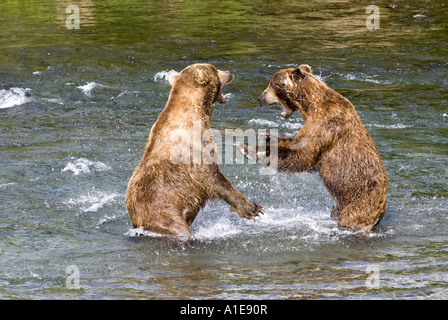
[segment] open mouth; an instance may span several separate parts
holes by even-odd
[[[226,95],[223,94],[221,90],[220,91],[217,98],[217,102],[222,104],[226,103],[227,100]]]
[[[227,101],[227,95],[222,93],[222,88],[227,84],[231,82],[234,78],[235,80],[235,76],[228,71],[219,71],[221,70],[217,71],[220,73],[220,80],[222,84],[220,89],[219,87],[218,97],[217,95],[216,100],[219,103],[226,103]]]
[[[227,95],[226,95],[222,93],[222,89],[225,85],[229,83],[234,79],[234,75],[232,74],[228,71],[222,71],[218,70],[219,77],[222,85],[221,86],[217,95],[216,101],[223,104],[226,103],[227,99]]]
[[[285,120],[289,119],[293,112],[293,111],[288,108],[282,103],[279,104],[282,106],[283,112],[281,113],[284,118],[284,120]]]

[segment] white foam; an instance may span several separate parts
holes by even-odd
[[[75,199],[72,198],[65,202],[66,205],[73,206],[80,206],[81,212],[96,212],[107,204],[113,203],[120,195],[116,193],[108,193],[100,191],[93,193],[89,193],[86,195],[82,195]]]
[[[122,92],[115,97],[113,97],[109,100],[115,100],[127,95],[137,95],[141,92],[139,91],[132,91],[126,90]]]
[[[63,172],[69,171],[73,172],[73,175],[86,174],[90,173],[92,170],[97,171],[104,171],[109,170],[112,168],[111,167],[101,162],[94,162],[89,160],[85,158],[79,158],[74,161],[70,161],[62,171]],[[72,159],[74,159],[73,156]]]
[[[389,129],[402,129],[412,127],[411,125],[406,125],[399,123],[397,124],[390,125],[376,124],[366,124],[366,127],[373,127]]]
[[[265,208],[265,214],[259,219],[259,223],[266,227],[275,226],[291,226],[298,222],[299,218],[301,212],[303,212],[303,208],[291,208],[287,209],[279,208]]]
[[[226,219],[221,219],[221,221],[213,221],[207,220],[206,225],[202,225],[192,230],[192,238],[199,240],[214,240],[226,238],[236,235],[244,231],[244,230],[240,228]],[[146,230],[142,227],[134,228],[128,230],[125,235],[133,237],[140,236],[158,237],[162,237],[164,235],[153,232]]]
[[[230,215],[227,212],[221,216],[214,219],[215,214],[208,212],[206,219],[199,217],[195,220],[191,230],[193,239],[209,241],[214,240],[230,238],[241,235],[255,234],[260,236],[264,233],[279,232],[295,233],[301,229],[300,233],[304,233],[303,237],[310,237],[314,239],[318,239],[333,234],[338,230],[337,225],[330,217],[330,213],[323,210],[310,212],[299,206],[294,208],[265,208],[265,213],[254,222],[249,220],[238,218],[234,214]]]
[[[60,105],[64,105],[64,103],[61,99],[53,98],[43,98],[43,100],[53,103],[56,103]]]
[[[313,74],[315,78],[316,78],[320,81],[325,83],[326,77],[325,77],[321,74]]]
[[[303,128],[303,124],[298,122],[285,122],[281,124],[281,127],[288,129],[291,129],[296,130],[301,128],[302,126]]]
[[[175,74],[178,74],[178,72],[174,70],[170,70],[168,71],[162,71],[155,74],[154,79],[155,82],[159,82],[164,81],[168,82],[170,77]]]
[[[192,239],[202,241],[211,241],[227,239],[242,236],[252,236],[263,237],[263,234],[268,234],[274,232],[279,232],[293,240],[299,240],[309,243],[314,243],[323,241],[330,242],[336,242],[345,237],[361,233],[366,236],[376,238],[391,234],[388,230],[386,233],[366,233],[359,231],[353,231],[339,228],[336,221],[331,220],[329,208],[324,208],[311,211],[300,206],[292,208],[265,208],[265,214],[258,218],[255,222],[240,218],[233,214],[228,214],[228,209],[223,210],[217,209],[223,215],[218,217],[212,212],[202,213],[202,215],[196,218],[191,229],[192,235]],[[161,237],[163,235],[140,228],[130,228],[124,235],[135,237],[140,236],[157,237]],[[115,217],[106,217],[105,220],[109,221]],[[105,223],[100,220],[100,223]]]
[[[232,100],[235,96],[233,93],[228,93],[224,94],[226,101]]]
[[[97,87],[104,87],[104,86],[98,83],[94,82],[88,82],[88,83],[82,86],[78,86],[77,88],[82,90],[84,94],[85,94],[90,97],[92,96],[92,90]]]
[[[12,182],[8,183],[0,184],[0,189],[2,189],[12,185],[16,185],[15,184],[14,182]]]
[[[230,222],[230,220],[224,219],[220,219],[222,220],[209,225],[203,226],[199,226],[197,230],[196,229],[192,237],[199,240],[208,240],[215,239],[231,237],[244,231],[235,225]]]
[[[133,228],[128,230],[124,235],[125,235],[133,237],[144,235],[143,236],[157,237],[161,237],[162,235],[160,234],[145,230],[144,229],[143,227],[139,227],[137,228]]]
[[[35,273],[30,269],[29,268],[30,274],[33,278],[35,278],[40,280],[42,279],[40,275],[36,273]]]
[[[296,130],[300,129],[304,125],[302,123],[298,122],[286,121],[282,119],[279,125],[277,122],[265,119],[258,118],[256,119],[252,119],[248,121],[248,124],[254,125],[267,126],[265,127],[275,128],[279,127],[287,129]]]
[[[289,68],[296,68],[299,66],[296,64],[291,63],[289,64],[281,65],[271,64],[267,65],[268,68],[276,68],[280,69]],[[265,65],[267,64],[263,64],[263,66],[267,66]]]
[[[31,89],[27,88],[23,88],[13,87],[8,90],[4,89],[0,90],[0,109],[6,108],[10,108],[12,107],[21,105],[32,101],[31,97],[30,96]]]
[[[253,119],[249,120],[248,124],[254,124],[266,126],[271,127],[278,127],[278,124],[273,121],[257,118],[259,119]]]
[[[373,79],[377,77],[377,75],[366,75],[362,73],[357,73],[339,74],[338,72],[338,75],[343,77],[348,80],[352,80],[359,81],[374,83],[379,84],[390,84],[393,82],[386,80],[381,80]]]
[[[106,215],[102,217],[99,221],[96,226],[96,228],[97,228],[101,227],[99,226],[105,223],[112,222],[110,221],[115,221],[116,217],[115,215],[109,216],[110,215]]]

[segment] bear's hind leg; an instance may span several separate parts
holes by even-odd
[[[211,194],[210,199],[220,199],[228,203],[231,207],[230,211],[235,213],[241,217],[248,219],[253,220],[263,214],[263,209],[260,205],[255,202],[248,200],[240,191],[233,187],[232,183],[222,174],[222,173],[217,166],[213,175],[211,175],[212,183],[208,184],[214,186],[211,190]]]
[[[185,237],[190,238],[191,236],[190,226],[180,217],[169,217],[165,216],[163,217],[159,217],[157,221],[152,219],[148,221],[144,221],[141,225],[136,226],[141,227],[145,230],[163,235],[170,236],[174,236]]]
[[[384,215],[384,206],[380,205],[373,205],[372,199],[361,198],[356,201],[351,203],[345,207],[341,210],[338,219],[338,225],[341,227],[350,229],[358,231],[371,231]],[[333,209],[332,214],[333,216]]]
[[[174,231],[176,236],[191,238],[191,234],[190,227],[186,225],[172,225],[170,229]]]

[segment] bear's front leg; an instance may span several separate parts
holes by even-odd
[[[277,156],[280,146],[282,149],[282,155],[288,152],[283,151],[289,149],[289,145],[293,143],[293,139],[284,137],[273,136],[267,133],[259,133],[259,146],[249,146],[235,141],[234,145],[240,153],[250,160],[255,160],[257,163],[262,164],[269,166],[273,165],[276,166],[277,161]],[[271,154],[272,154],[274,158],[271,158]]]
[[[273,152],[276,152],[276,147],[279,143],[283,143],[292,141],[292,139],[286,138],[280,138],[276,136],[272,136],[267,133],[259,133],[259,147],[253,146],[248,146],[239,142],[235,142],[234,145],[240,153],[250,160],[253,160],[260,164],[264,164],[269,166],[270,158],[269,156],[271,151],[270,145],[274,145]]]
[[[259,133],[259,138],[265,140],[265,144],[275,144],[290,143],[294,140],[293,139],[285,137],[279,137],[270,135],[272,134],[266,133]]]
[[[250,201],[246,199],[245,200],[241,202],[235,206],[231,206],[230,208],[230,212],[234,212],[235,213],[239,216],[243,218],[255,221],[255,218],[260,217],[260,214],[264,214],[263,209],[258,203]]]
[[[258,163],[258,158],[259,158],[257,154],[258,152],[258,147],[252,146],[247,146],[246,144],[242,144],[239,142],[235,142],[234,145],[240,153],[250,160],[256,160]]]
[[[213,186],[211,198],[218,198],[226,202],[231,206],[230,211],[235,213],[240,217],[253,220],[263,214],[263,209],[260,205],[255,202],[248,200],[240,191],[236,189],[228,179],[222,174],[220,170],[217,170],[212,174],[213,178],[213,183],[209,184]]]
[[[278,162],[277,169],[280,172],[302,172],[311,170],[317,162],[318,149],[309,144],[303,145],[291,139],[292,143],[283,143],[276,145],[266,144],[265,151],[259,151],[258,147],[249,146],[237,142],[233,144],[237,149],[239,151],[250,160],[255,160],[260,164],[270,166],[271,150],[276,150]]]

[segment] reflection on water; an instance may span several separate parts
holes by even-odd
[[[380,2],[380,30],[368,30],[365,25],[367,1],[274,1],[144,1],[77,1],[80,11],[80,29],[66,29],[68,1],[0,2],[0,215],[0,298],[120,299],[336,299],[343,298],[424,299],[447,298],[447,214],[448,142],[447,93],[447,9],[437,1]],[[245,195],[263,205],[267,213],[255,223],[230,215],[228,206],[221,202],[208,203],[193,224],[191,241],[174,241],[132,227],[124,205],[127,182],[141,156],[150,129],[164,105],[169,93],[168,75],[196,62],[210,62],[237,75],[227,89],[229,103],[214,107],[212,126],[224,133],[226,129],[277,129],[281,135],[292,137],[304,124],[299,114],[284,122],[279,106],[258,108],[256,99],[277,69],[308,63],[319,78],[351,100],[384,159],[390,182],[386,215],[375,232],[367,235],[339,229],[329,215],[332,201],[319,178],[312,174],[260,176],[257,165],[224,164],[221,170]],[[67,290],[67,265],[80,267],[80,290]]]

